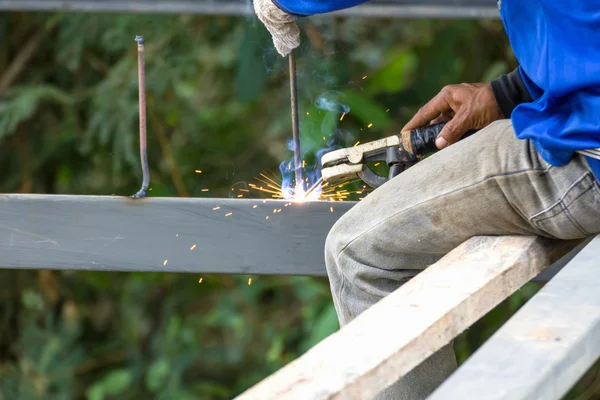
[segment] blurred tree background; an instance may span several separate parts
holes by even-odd
[[[229,197],[235,185],[252,183],[262,170],[280,175],[279,164],[293,157],[287,145],[291,138],[287,61],[276,54],[266,30],[254,18],[177,15],[144,15],[0,13],[0,192],[97,195],[131,195],[139,188],[137,71],[136,34],[145,36],[149,150],[152,196]],[[255,276],[250,286],[248,276],[50,271],[0,271],[0,399],[229,399],[291,361],[338,328],[326,278]],[[367,141],[397,132],[416,110],[447,84],[490,80],[517,67],[500,21],[363,19],[319,17],[301,21],[303,43],[298,58],[301,135],[305,159],[312,164],[319,149]],[[528,284],[456,340],[456,350],[461,363],[538,289],[539,284]],[[571,392],[568,398],[591,399],[600,392],[600,381],[596,367]]]

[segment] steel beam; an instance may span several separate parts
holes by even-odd
[[[99,196],[0,195],[0,268],[37,269],[147,271],[325,276],[324,244],[327,233],[338,218],[352,206],[353,202],[323,202],[289,203],[284,201],[205,198],[150,198],[135,200],[123,197]]]
[[[251,1],[237,0],[91,0],[0,0],[0,10],[13,11],[89,12],[146,13],[191,14],[245,16],[254,14]],[[328,17],[345,16],[391,18],[468,18],[495,19],[499,18],[499,13],[494,0],[398,0],[394,1],[372,1],[359,6],[324,15]]]
[[[326,276],[323,255],[323,245],[328,232],[338,218],[356,203],[323,201],[300,203],[271,200],[200,198],[152,198],[133,200],[126,197],[0,194],[0,268],[191,272]],[[589,242],[591,237],[533,280],[547,282]]]

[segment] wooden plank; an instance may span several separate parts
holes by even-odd
[[[0,195],[0,268],[143,271],[153,271],[254,274],[325,275],[323,248],[326,236],[335,221],[355,203],[322,201],[301,203],[289,203],[271,200],[187,198],[152,198],[133,200],[124,197],[23,195]]]
[[[541,238],[518,236],[476,237],[470,239],[365,312],[339,331],[322,341],[296,360],[240,395],[237,399],[367,399],[386,388],[446,344],[556,259],[574,246],[572,242],[557,244]]]
[[[600,234],[588,245],[461,366],[457,371],[432,394],[429,400],[472,399],[550,400],[561,399],[600,356]]]
[[[246,16],[254,14],[251,3],[245,0],[0,0],[0,10],[19,11],[97,12],[155,13],[174,14],[193,14]],[[324,15],[324,17],[349,16],[388,18],[475,18],[498,19],[499,15],[498,9],[493,0],[404,0],[387,1],[372,1],[355,7]]]

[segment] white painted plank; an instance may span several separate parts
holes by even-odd
[[[469,398],[483,400],[502,399],[521,400],[546,400],[561,399],[600,356],[600,236],[596,236],[586,247],[465,362],[429,399],[434,400],[461,400]]]
[[[519,236],[500,237],[476,237],[469,240],[362,314],[349,324],[314,347],[301,357],[240,395],[238,400],[289,399],[367,399],[386,388],[454,338],[556,259],[556,253],[561,255],[573,247],[573,243],[551,246],[547,239]]]
[[[290,204],[284,201],[271,201],[234,199],[178,198],[151,198],[135,200],[124,197],[100,196],[0,195],[0,268],[191,272],[200,273],[278,274],[325,276],[323,248],[326,236],[335,221],[355,203],[322,201]]]

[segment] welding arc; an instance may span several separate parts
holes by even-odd
[[[290,94],[291,104],[292,127],[294,150],[294,160],[296,187],[300,187],[303,183],[301,154],[299,132],[297,89],[296,74],[296,67],[295,52],[293,49],[289,55]]]
[[[141,189],[135,194],[130,197],[137,199],[146,197],[149,186],[150,176],[148,164],[147,149],[146,120],[146,107],[145,84],[144,46],[144,37],[138,35],[135,39],[137,43],[138,55],[138,74],[139,96],[139,108],[140,152],[141,163],[143,174],[143,180]]]

